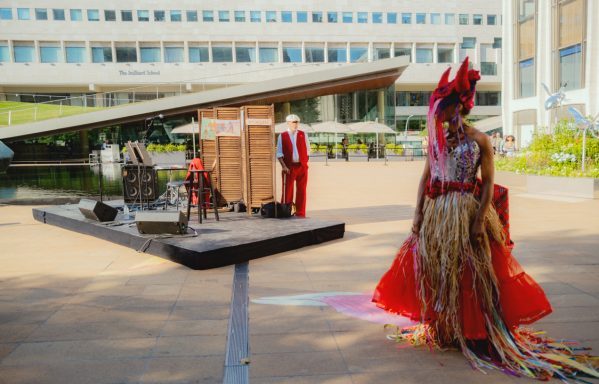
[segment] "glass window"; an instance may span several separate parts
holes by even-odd
[[[383,21],[383,16],[382,12],[373,12],[372,15],[372,22],[376,24],[382,23]]]
[[[267,23],[273,22],[277,22],[276,11],[265,11],[265,18]]]
[[[193,63],[204,62],[209,62],[209,50],[207,46],[204,46],[200,47],[189,47],[189,62]]]
[[[337,23],[338,21],[338,13],[336,12],[327,12],[327,21],[330,23]]]
[[[426,22],[426,14],[424,13],[416,13],[416,24],[425,24]]]
[[[184,48],[182,47],[178,47],[173,46],[169,47],[165,47],[164,50],[164,62],[167,63],[180,63],[184,62]]]
[[[0,45],[0,62],[9,62],[10,60],[10,58],[8,46],[4,45]]]
[[[246,12],[244,11],[234,11],[235,18],[235,22],[245,22],[246,20]]]
[[[368,48],[364,47],[350,47],[350,62],[354,63],[357,62],[367,62],[368,60]]]
[[[357,22],[360,23],[368,23],[368,13],[366,12],[358,12],[357,15]]]
[[[125,22],[129,22],[133,21],[133,14],[131,10],[121,10],[121,21]]]
[[[387,23],[390,24],[396,24],[397,22],[397,13],[393,12],[389,12],[388,14],[387,12]]]
[[[469,15],[467,14],[459,14],[459,24],[462,25],[468,25],[469,23]]]
[[[306,23],[308,18],[308,16],[307,12],[303,11],[299,11],[297,12],[296,13],[296,21],[299,23]]]
[[[579,89],[583,87],[582,80],[582,48],[580,43],[576,45],[559,50],[559,70],[560,74],[559,79],[561,84],[565,84],[563,89],[568,90]]]
[[[483,17],[481,14],[474,14],[473,17],[473,25],[482,25]]]
[[[34,47],[30,45],[20,45],[16,42],[13,46],[14,63],[30,63],[34,61]]]
[[[73,21],[82,21],[83,19],[82,10],[80,9],[70,9],[70,20]]]
[[[160,47],[140,47],[140,62],[145,63],[149,63],[160,62],[161,60],[161,56]]]
[[[212,56],[213,62],[232,62],[232,48],[229,46],[212,46]]]
[[[62,53],[60,45],[51,46],[40,46],[40,63],[58,63],[62,62]]]
[[[307,63],[320,62],[324,62],[324,48],[320,47],[305,47],[305,55],[306,61]]]
[[[186,18],[187,22],[197,22],[198,20],[198,16],[197,11],[193,10],[187,10],[186,13]]]
[[[441,24],[441,14],[439,13],[431,13],[430,16],[430,20],[431,24],[437,25]]]
[[[12,9],[10,8],[0,8],[0,20],[12,20],[13,18],[12,13]]]
[[[463,41],[460,46],[462,50],[463,49],[471,49],[475,48],[476,42],[476,38],[474,37],[463,37]]]
[[[100,19],[99,14],[99,10],[97,9],[88,9],[87,12],[87,17],[88,21],[99,21]]]
[[[114,10],[104,10],[104,20],[107,21],[116,21],[116,11]]]
[[[116,47],[116,58],[118,63],[127,62],[137,62],[137,55],[136,48],[134,47]]]
[[[112,56],[112,49],[109,47],[93,47],[91,48],[92,52],[92,62],[95,63],[100,63],[111,62],[113,61]]]
[[[154,10],[154,21],[166,21],[166,12],[160,10],[156,10],[155,12]]]
[[[481,75],[485,75],[496,76],[497,74],[497,66],[495,62],[482,62],[482,60],[480,64],[481,68]]]
[[[64,21],[65,19],[65,13],[64,9],[52,9],[53,16],[53,20],[60,21]]]
[[[487,25],[496,25],[497,23],[497,16],[495,15],[487,15]]]
[[[300,47],[285,47],[284,45],[283,50],[283,62],[290,63],[301,63],[302,61],[302,51]]]
[[[236,57],[236,62],[242,63],[243,62],[256,62],[256,47],[251,47],[237,46],[235,47]]]
[[[447,25],[451,25],[455,24],[455,14],[451,13],[446,13],[445,16],[445,24]]]
[[[417,48],[416,51],[416,63],[432,63],[433,59],[433,53],[432,48]]]
[[[281,11],[281,19],[283,23],[291,23],[292,21],[292,12],[290,11]]]
[[[86,62],[85,47],[81,46],[67,46],[66,48],[65,46],[66,56],[66,62],[69,63],[82,63]]]
[[[495,37],[494,40],[494,44],[493,42],[492,48],[497,49],[501,49],[502,47],[502,38],[500,37]]]
[[[401,14],[402,18],[402,24],[411,24],[412,14],[410,13],[403,13]]]
[[[501,106],[501,92],[495,91],[477,91],[475,95],[475,104],[482,106]]]
[[[219,22],[230,22],[230,12],[227,10],[221,10],[219,11],[218,12],[219,18]]]
[[[137,13],[138,21],[143,22],[148,22],[149,20],[149,11],[147,10],[138,10]]]
[[[373,56],[373,60],[377,60],[390,58],[390,49],[385,47],[375,47],[373,52],[374,58]]]
[[[535,0],[518,0],[518,10],[519,22],[522,22],[526,20],[534,17],[535,9]]]
[[[48,14],[47,9],[43,8],[36,8],[35,10],[36,20],[48,20]]]
[[[344,12],[342,13],[343,23],[353,23],[353,13],[351,12]]]
[[[205,22],[213,22],[214,20],[214,15],[213,11],[209,10],[204,10],[203,12],[202,10],[203,20]]]
[[[454,49],[450,47],[438,47],[437,52],[438,50],[438,60],[436,60],[440,63],[452,63],[453,59]]]
[[[534,84],[535,86],[534,59],[532,58],[530,59],[519,62],[520,76],[520,80],[519,89],[521,97],[531,97],[535,95]]]
[[[170,16],[170,21],[173,22],[181,22],[182,20],[182,11],[180,10],[172,10],[169,12]]]
[[[30,20],[30,9],[28,8],[17,8],[17,13],[19,21],[20,20]]]
[[[312,12],[312,22],[315,23],[322,23],[323,19],[323,12],[317,11],[319,12]]]
[[[340,62],[344,63],[348,61],[347,58],[347,51],[346,47],[330,47],[327,49],[328,57],[328,62]]]
[[[397,47],[394,50],[394,57],[403,56],[408,56],[411,62],[411,55],[412,51],[411,48],[407,48]]]
[[[264,47],[259,48],[259,54],[260,62],[263,63],[275,63],[279,61],[278,58],[278,48],[270,47]]]
[[[253,22],[261,22],[261,11],[250,11],[250,21]]]

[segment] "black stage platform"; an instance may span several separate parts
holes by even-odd
[[[216,221],[211,213],[201,225],[197,221],[197,213],[192,215],[189,226],[197,232],[197,237],[192,236],[194,230],[188,229],[188,235],[142,235],[138,232],[132,215],[130,219],[124,220],[122,214],[118,214],[115,222],[103,223],[87,219],[81,214],[76,204],[70,204],[33,209],[33,217],[41,222],[106,240],[179,263],[193,269],[209,269],[238,263],[344,237],[345,223],[326,221],[308,218],[265,219],[256,214],[250,216],[246,213],[220,213],[220,221]],[[118,202],[109,202],[110,205],[119,206]]]

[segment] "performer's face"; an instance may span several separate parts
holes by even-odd
[[[289,128],[289,129],[292,133],[296,131],[298,127],[299,123],[299,121],[295,121],[295,120],[293,121],[288,121],[287,124]]]

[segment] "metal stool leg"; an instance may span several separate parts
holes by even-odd
[[[198,184],[198,204],[199,202],[198,209],[198,220],[201,225],[202,222],[202,211],[204,208],[203,187],[203,176],[201,173],[197,173],[199,177]]]
[[[209,187],[212,200],[213,207],[216,220],[219,221],[219,217],[217,203],[217,199],[213,189],[212,182]]]

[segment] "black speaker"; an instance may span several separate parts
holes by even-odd
[[[81,199],[79,203],[78,207],[80,211],[87,219],[94,220],[102,222],[108,221],[112,221],[116,218],[117,214],[117,209],[98,201],[86,199]]]
[[[125,203],[143,203],[152,202],[159,197],[158,188],[157,172],[153,167],[134,165],[126,165],[123,169],[122,173],[123,179],[123,190]]]
[[[186,234],[188,220],[186,215],[181,211],[174,212],[160,211],[137,211],[135,219],[137,228],[140,234]]]

